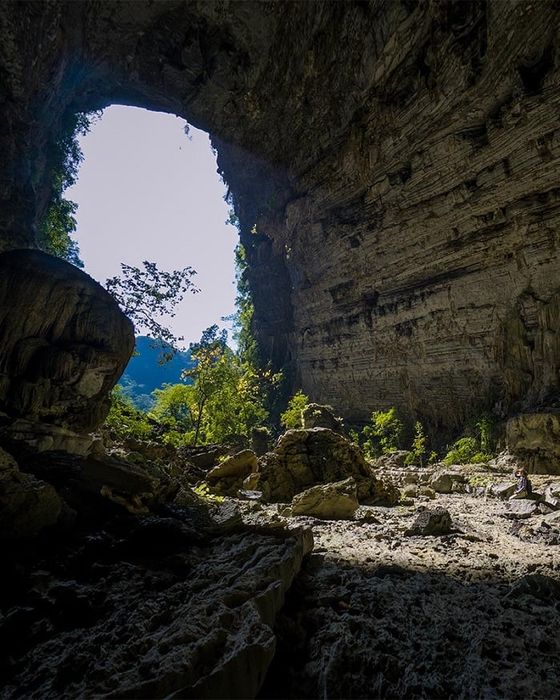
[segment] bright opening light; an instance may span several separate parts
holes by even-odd
[[[103,116],[80,141],[84,157],[77,183],[64,194],[67,198],[78,203],[76,237],[86,272],[103,284],[107,278],[120,273],[120,262],[136,266],[145,260],[156,262],[159,268],[169,270],[191,266],[199,273],[192,279],[202,292],[195,295],[187,294],[173,319],[165,322],[176,336],[184,336],[186,344],[199,340],[202,330],[211,325],[233,312],[235,293],[234,268],[234,250],[237,240],[236,228],[224,223],[228,217],[228,206],[224,200],[226,188],[216,172],[216,160],[206,133],[193,128],[189,131],[190,139],[184,133],[185,121],[173,116],[130,107],[112,106],[104,111]]]

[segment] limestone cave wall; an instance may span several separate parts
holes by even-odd
[[[210,132],[241,223],[241,238],[247,248],[256,309],[256,327],[264,351],[276,365],[288,365],[294,378],[315,400],[329,402],[351,419],[364,419],[374,409],[395,404],[407,415],[421,417],[433,426],[457,427],[472,409],[492,404],[505,414],[521,409],[555,405],[558,400],[560,357],[560,133],[557,116],[560,101],[559,8],[554,2],[380,0],[336,2],[215,1],[51,2],[0,5],[0,99],[4,126],[0,134],[0,250],[38,246],[37,227],[49,197],[52,147],[67,113],[121,102],[174,113]]]

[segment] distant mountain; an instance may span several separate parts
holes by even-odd
[[[174,384],[181,382],[181,374],[184,370],[194,367],[195,363],[191,358],[189,351],[176,353],[170,361],[161,363],[163,354],[161,345],[146,336],[137,336],[136,341],[136,353],[130,360],[119,382],[124,392],[139,409],[148,410],[153,404],[152,392],[166,384]]]

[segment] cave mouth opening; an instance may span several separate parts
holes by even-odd
[[[91,120],[88,132],[77,137],[83,156],[76,182],[64,192],[64,196],[77,204],[75,237],[85,272],[101,283],[121,272],[121,263],[140,267],[145,260],[156,263],[160,270],[173,270],[191,266],[197,273],[193,280],[200,293],[186,294],[174,317],[161,320],[175,336],[184,338],[184,344],[197,341],[204,329],[214,324],[227,327],[223,319],[233,313],[235,302],[235,247],[238,242],[237,229],[229,223],[230,215],[226,186],[217,171],[216,154],[207,133],[191,126],[183,119],[172,114],[136,107],[113,104]],[[138,327],[135,335],[142,335],[146,329]]]

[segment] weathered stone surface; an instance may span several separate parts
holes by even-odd
[[[526,519],[538,513],[538,504],[537,500],[527,499],[516,499],[508,502],[506,514],[505,512],[506,517],[513,519]]]
[[[515,493],[518,484],[510,482],[502,482],[495,484],[490,484],[486,489],[486,494],[502,499],[507,499]]]
[[[433,536],[446,535],[451,531],[452,521],[448,510],[440,506],[430,509],[426,509],[420,512],[409,530],[404,533],[409,536]]]
[[[353,477],[339,482],[317,485],[295,495],[291,502],[292,515],[307,515],[327,519],[352,519],[358,507],[356,482]]]
[[[560,508],[560,483],[554,483],[547,486],[544,493],[544,501],[549,505],[555,508]]]
[[[459,472],[442,470],[435,473],[432,477],[430,483],[431,488],[437,492],[447,494],[453,492],[457,485],[463,485],[465,481],[465,476]]]
[[[261,426],[260,427],[256,427],[251,430],[251,449],[255,452],[257,456],[261,456],[269,450],[271,437],[270,432],[267,427]]]
[[[260,458],[258,487],[266,500],[274,502],[288,502],[298,493],[314,485],[340,481],[352,476],[356,482],[359,502],[383,502],[390,504],[397,502],[399,497],[398,490],[391,484],[375,477],[358,447],[337,433],[323,428],[291,430],[280,437],[274,451]]]
[[[121,541],[108,531],[87,538],[67,562],[63,556],[54,573],[48,573],[53,559],[30,573],[31,585],[40,582],[26,598],[26,590],[19,591],[8,616],[0,618],[0,639],[19,651],[2,668],[2,697],[11,698],[37,695],[46,698],[96,696],[139,697],[255,698],[275,651],[274,621],[309,545],[309,538],[299,531],[270,534],[242,533],[192,546],[193,530],[172,519],[146,518]],[[3,579],[18,572],[3,568]],[[124,561],[115,561],[115,552],[121,553]]]
[[[302,411],[303,428],[308,429],[317,428],[326,428],[338,432],[342,432],[343,426],[343,420],[335,415],[334,410],[331,406],[322,405],[314,403],[309,403]]]
[[[227,457],[209,471],[206,478],[211,481],[228,477],[239,477],[244,478],[257,469],[258,462],[256,453],[251,450],[242,450],[234,455]]]
[[[560,412],[540,412],[542,413],[521,414],[514,417],[509,420],[506,425],[508,448],[520,465],[525,467],[529,472],[560,474]]]
[[[249,264],[248,280],[255,293],[255,324],[263,351],[276,366],[286,363],[309,395],[332,404],[348,418],[366,419],[372,410],[394,404],[405,414],[421,416],[429,425],[458,427],[475,407],[496,402],[503,411],[548,401],[558,389],[560,306],[557,231],[560,218],[557,176],[560,154],[557,124],[559,7],[553,2],[523,3],[300,2],[222,3],[139,0],[133,3],[96,2],[2,3],[2,112],[0,206],[0,250],[32,246],[49,198],[53,148],[66,112],[124,103],[176,113],[211,133],[236,206]]]
[[[7,415],[2,430],[4,438],[19,439],[38,451],[59,449],[84,453],[89,441],[83,437],[103,420],[109,410],[109,392],[121,374],[133,350],[134,339],[132,325],[109,294],[91,278],[70,264],[38,251],[20,250],[0,254],[0,410]]]
[[[402,537],[402,527],[414,521],[414,509],[388,509],[360,507],[357,520],[313,522],[315,546],[278,621],[278,651],[261,697],[304,698],[431,698],[505,698],[533,700],[556,696],[560,681],[560,669],[554,660],[560,656],[558,588],[560,577],[558,566],[558,539],[522,541],[512,533],[512,523],[500,517],[504,505],[496,500],[486,501],[468,496],[439,495],[437,500],[447,508],[459,532],[447,537]],[[359,516],[365,508],[375,516],[367,523]],[[536,519],[514,524],[535,529]]]
[[[56,523],[61,512],[62,503],[55,489],[49,484],[36,478],[32,475],[22,473],[13,457],[0,448],[0,539],[6,539],[35,536],[44,528]]]

